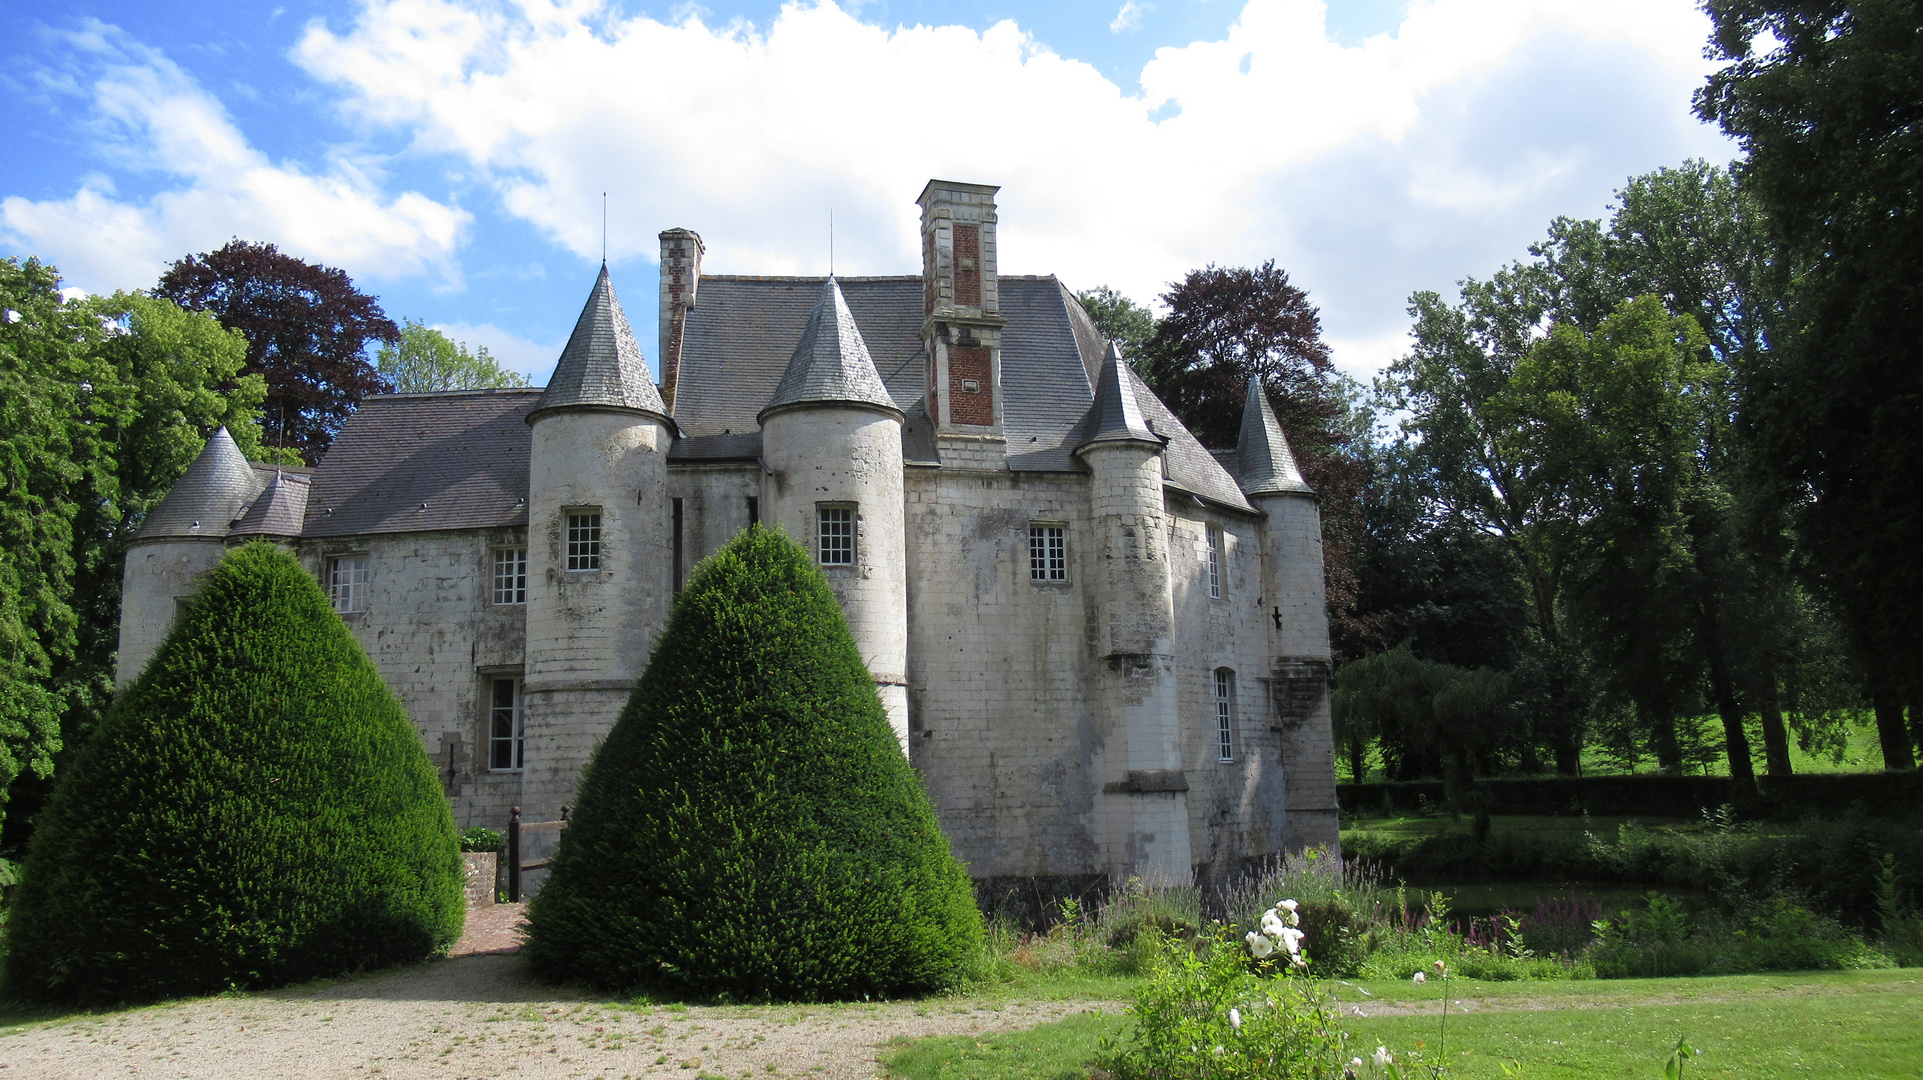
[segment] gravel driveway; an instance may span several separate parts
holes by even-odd
[[[437,1078],[585,1078],[786,1076],[874,1080],[879,1047],[897,1036],[984,1033],[1026,1028],[1076,1012],[1121,1008],[1116,1002],[1019,1003],[960,998],[868,1005],[742,1007],[628,1006],[532,982],[499,925],[519,913],[503,912],[484,922],[477,920],[459,956],[396,971],[258,994],[231,995],[57,1021],[0,1038],[0,1080],[102,1080],[106,1078]]]

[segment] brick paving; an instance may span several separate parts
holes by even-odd
[[[468,909],[464,933],[448,954],[453,957],[472,955],[497,955],[515,952],[521,947],[526,903],[497,904]]]

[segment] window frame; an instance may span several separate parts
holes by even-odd
[[[1214,523],[1205,522],[1205,566],[1208,594],[1211,599],[1222,599],[1227,591],[1227,578],[1223,556],[1225,545],[1222,528]]]
[[[603,569],[603,515],[600,507],[572,507],[563,510],[563,562],[568,573],[583,573],[596,572]]]
[[[1029,570],[1031,583],[1039,585],[1065,584],[1069,581],[1067,550],[1067,527],[1065,522],[1039,521],[1030,523],[1028,533]]]
[[[490,603],[499,606],[521,606],[527,603],[528,549],[526,545],[503,544],[490,547]],[[503,578],[510,582],[504,590]],[[510,568],[509,573],[503,574],[504,568]],[[509,598],[503,599],[504,592]]]
[[[857,506],[851,503],[819,503],[816,507],[816,555],[818,563],[822,568],[851,569],[857,565]],[[837,519],[836,524],[846,524],[846,533],[829,533],[830,514],[846,516]],[[836,544],[835,554],[845,554],[845,559],[829,560],[829,542],[831,537],[840,540],[845,540],[845,544]]]
[[[325,584],[334,612],[344,615],[365,613],[371,577],[371,558],[366,552],[328,555],[324,563]],[[349,576],[344,582],[340,576],[343,569],[347,570]]]
[[[487,676],[486,721],[485,731],[487,773],[516,773],[525,771],[525,680],[521,674],[496,674]],[[505,704],[501,701],[501,689],[504,684],[509,685],[508,700]],[[497,764],[503,749],[510,764]],[[506,720],[506,734],[502,734],[502,720]]]
[[[1234,669],[1220,666],[1213,671],[1213,695],[1216,724],[1217,763],[1231,763],[1235,761],[1236,681]]]

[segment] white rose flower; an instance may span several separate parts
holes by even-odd
[[[1271,937],[1279,937],[1281,931],[1285,928],[1283,922],[1273,912],[1263,915],[1260,924],[1262,932]]]
[[[1228,1013],[1229,1021],[1231,1025],[1232,1029],[1239,1031],[1242,1024],[1242,1018],[1238,1009],[1232,1007]]]
[[[1392,1053],[1384,1046],[1379,1045],[1377,1050],[1374,1055],[1373,1059],[1377,1067],[1385,1067],[1394,1061]]]
[[[1286,899],[1278,903],[1277,908],[1293,913],[1297,911],[1299,905],[1294,899]]]
[[[1250,948],[1255,957],[1259,959],[1268,957],[1274,950],[1274,945],[1268,937],[1260,934],[1250,934]]]
[[[1415,984],[1421,984],[1425,982],[1427,977],[1425,973],[1420,970],[1413,975],[1412,980]]]
[[[1362,1058],[1354,1056],[1349,1064],[1353,1067],[1362,1067],[1364,1063]]]
[[[1290,927],[1282,927],[1278,936],[1281,944],[1291,954],[1298,952],[1301,940],[1305,937],[1304,932]]]

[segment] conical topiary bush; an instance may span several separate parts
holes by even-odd
[[[749,999],[828,1000],[935,989],[953,982],[982,942],[982,927],[968,878],[949,850],[919,779],[899,748],[877,693],[827,583],[802,550],[783,535],[756,527],[702,564],[679,598],[645,675],[585,773],[548,881],[530,906],[527,954],[540,976],[620,991],[644,987]]]
[[[461,862],[452,818],[420,737],[314,579],[286,551],[260,542],[235,549],[211,575],[141,676],[124,692],[59,782],[36,832],[8,927],[7,990],[27,1000],[104,1004],[266,986],[424,958],[448,947],[461,929],[464,911]]]

